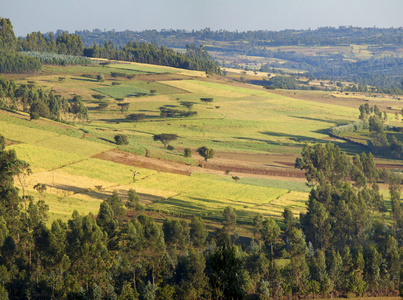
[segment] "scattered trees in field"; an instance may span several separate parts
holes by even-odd
[[[172,117],[170,118],[175,118],[176,116],[181,117],[188,117],[192,116],[197,115],[197,112],[195,111],[189,111],[189,110],[186,112],[176,109],[169,108],[165,106],[163,106],[159,108],[160,110],[160,116],[163,118]]]
[[[214,157],[215,151],[213,149],[203,146],[199,148],[197,150],[198,154],[203,157],[205,161]]]
[[[169,142],[173,141],[179,138],[179,136],[175,134],[161,133],[163,134],[156,134],[153,136],[153,140],[155,141],[159,141],[163,143],[165,149],[166,149]]]

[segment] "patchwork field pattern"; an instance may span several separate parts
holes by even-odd
[[[142,202],[147,205],[147,209],[175,214],[195,214],[214,220],[220,219],[222,210],[229,205],[235,208],[241,222],[249,223],[258,212],[279,219],[285,206],[290,206],[296,214],[304,210],[309,190],[302,182],[249,178],[245,177],[236,182],[229,176],[194,174],[187,176],[134,167],[94,158],[98,154],[114,148],[114,136],[119,133],[128,135],[129,144],[119,149],[169,161],[183,162],[190,166],[199,164],[201,159],[195,152],[198,147],[205,146],[224,152],[259,154],[276,153],[298,153],[305,142],[328,142],[327,130],[335,125],[344,124],[357,118],[358,110],[352,107],[292,98],[272,93],[262,88],[248,88],[227,84],[225,79],[207,81],[203,72],[185,71],[179,69],[139,64],[111,64],[105,67],[95,65],[67,67],[65,73],[58,67],[45,67],[46,75],[32,76],[39,86],[53,90],[71,100],[74,94],[81,95],[90,112],[90,122],[79,125],[81,129],[67,126],[55,128],[50,122],[21,120],[8,114],[0,114],[0,133],[13,142],[9,149],[15,149],[20,158],[30,163],[34,171],[26,188],[31,193],[36,193],[32,187],[38,183],[46,183],[49,189],[39,196],[49,203],[53,217],[68,218],[74,208],[83,213],[90,211],[97,213],[100,201],[107,198],[116,189],[124,200],[130,187],[143,195]],[[160,107],[188,111],[180,103],[184,101],[194,103],[191,111],[197,111],[197,115],[190,117],[165,118],[160,115]],[[170,143],[176,150],[165,150],[160,142],[153,140],[153,134],[170,133],[177,134],[180,138]],[[96,108],[98,103],[93,96],[96,92],[108,95],[108,108],[101,110]],[[147,116],[143,121],[133,123],[126,120],[126,114],[143,113]],[[124,98],[129,105],[128,111],[121,112],[116,102],[109,98]],[[112,78],[110,72],[118,72],[140,75],[130,80],[124,77]],[[81,74],[105,74],[105,82],[98,82]],[[192,148],[193,158],[183,158],[183,148]],[[203,103],[200,98],[213,98],[213,103]],[[66,77],[63,82],[59,82],[60,73]],[[192,77],[176,76],[188,72]],[[145,97],[135,97],[137,93],[146,93]],[[152,74],[170,73],[161,81],[164,76]],[[113,86],[112,81],[118,81],[120,85]],[[155,95],[150,96],[151,89]]]

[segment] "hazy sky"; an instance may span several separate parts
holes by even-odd
[[[93,29],[109,30],[113,29],[120,31],[127,29],[137,31],[148,29],[179,29],[196,30],[209,27],[213,30],[220,29],[245,31],[250,30],[315,29],[319,27],[330,26],[336,27],[350,25],[364,27],[403,27],[403,0],[164,0],[35,0],[0,0],[0,17],[11,19],[16,35],[23,36],[33,31],[49,32],[60,29],[72,32],[76,30]]]

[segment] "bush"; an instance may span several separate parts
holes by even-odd
[[[117,145],[125,145],[129,144],[127,137],[127,135],[119,134],[114,137],[114,138]]]
[[[30,115],[30,120],[36,120],[40,118],[40,115],[34,112],[31,112]]]
[[[105,79],[103,74],[99,74],[98,76],[97,74],[97,81],[100,82],[104,82]]]
[[[192,153],[191,155],[191,149],[189,148],[185,148],[184,151],[184,156],[187,157],[191,157]]]
[[[174,147],[170,145],[168,145],[167,148],[167,150],[174,150]]]

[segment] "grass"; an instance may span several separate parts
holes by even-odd
[[[73,137],[79,137],[82,135],[82,131],[72,126],[65,124],[60,123],[55,121],[41,118],[41,119],[34,121],[29,121],[29,115],[26,113],[15,112],[11,113],[0,110],[0,121],[7,123],[9,127],[11,124],[16,125],[23,126],[27,128],[32,128],[54,133],[61,134]]]
[[[263,211],[266,215],[268,211],[266,205],[288,193],[288,190],[276,188],[230,182],[218,181],[210,178],[192,177],[177,174],[165,173],[122,165],[112,162],[95,159],[89,159],[62,168],[59,170],[73,176],[82,176],[101,181],[109,188],[114,187],[124,191],[134,187],[137,192],[152,195],[162,199],[148,206],[149,209],[173,213],[196,214],[213,218],[219,218],[223,209],[229,205],[239,210],[241,221],[250,222],[254,215],[263,207]],[[133,175],[132,170],[138,172],[134,184],[132,179]],[[304,196],[303,200],[307,199],[305,192]],[[276,216],[281,216],[279,212]]]
[[[98,92],[109,96],[113,98],[120,98],[133,97],[137,95],[139,93],[143,93],[148,95],[150,92],[150,90],[146,90],[141,88],[135,87],[121,86],[117,86],[119,87],[106,87],[94,88],[93,90]]]
[[[0,133],[7,139],[20,142],[29,143],[33,144],[44,140],[54,138],[58,136],[58,134],[53,132],[28,127],[14,124],[8,122],[0,121]]]
[[[160,66],[155,66],[147,64],[137,63],[125,63],[123,64],[111,64],[107,65],[108,68],[119,69],[121,73],[123,71],[121,70],[130,71],[134,71],[144,73],[173,73],[178,72],[181,70],[176,68]]]
[[[61,194],[55,194],[47,193],[41,194],[35,191],[28,191],[27,194],[33,196],[36,200],[40,200],[44,199],[46,204],[49,206],[49,210],[47,224],[51,224],[54,220],[60,219],[66,222],[71,219],[72,213],[76,210],[82,215],[86,215],[90,213],[96,214],[99,210],[99,207],[102,201],[98,199],[91,197],[84,197],[80,198],[72,196],[68,196]]]
[[[68,218],[75,207],[82,213],[98,211],[100,201],[107,198],[115,188],[124,196],[131,187],[148,198],[147,209],[177,214],[197,214],[212,220],[220,220],[222,210],[229,205],[235,208],[240,221],[248,225],[257,213],[280,219],[285,206],[289,206],[296,215],[304,210],[309,191],[304,182],[243,177],[236,183],[228,176],[209,175],[198,173],[186,176],[133,167],[93,158],[95,154],[115,148],[113,137],[119,133],[128,134],[129,144],[119,148],[132,152],[168,160],[194,164],[200,159],[197,155],[190,159],[184,159],[182,151],[168,151],[152,138],[155,133],[174,133],[180,137],[171,144],[177,149],[207,146],[217,151],[257,153],[299,153],[303,143],[328,142],[327,130],[331,127],[357,119],[358,109],[331,104],[332,98],[326,103],[297,99],[276,94],[263,89],[240,87],[218,82],[206,81],[200,72],[189,71],[188,76],[202,76],[190,79],[184,75],[187,71],[171,68],[138,64],[112,64],[105,67],[96,65],[65,67],[44,67],[44,74],[30,77],[40,86],[71,99],[73,94],[81,95],[90,110],[90,122],[82,126],[85,130],[41,120],[31,122],[24,117],[0,112],[0,132],[8,139],[22,143],[9,146],[17,151],[18,156],[32,164],[34,171],[27,189],[39,199],[44,198],[51,208],[52,218]],[[100,112],[93,109],[97,104],[90,95],[99,92],[114,98],[128,98],[129,110],[123,114],[119,113],[117,104],[109,100],[109,108]],[[161,106],[185,110],[180,104],[181,100],[195,102],[193,109],[198,115],[190,118],[161,118],[158,111]],[[116,78],[122,84],[111,87],[110,71],[131,74],[144,74],[131,80]],[[125,121],[125,114],[146,113],[147,117],[143,122],[133,123]],[[102,83],[80,76],[85,73],[92,74],[106,73],[106,80]],[[31,187],[39,182],[47,183],[49,189],[42,195],[37,194]],[[147,77],[164,78],[158,73],[183,74],[164,81],[148,81]],[[139,92],[147,93],[154,89],[157,95],[144,97],[130,97]],[[212,97],[214,102],[207,104],[201,103],[200,98]],[[67,78],[63,83],[57,81],[61,73]],[[139,173],[133,183],[133,170]],[[102,191],[95,190],[94,186],[103,186]],[[174,80],[182,77],[188,80]]]
[[[62,171],[72,175],[78,175],[113,183],[116,185],[125,185],[133,182],[133,172],[130,170],[134,170],[140,173],[136,177],[137,179],[149,176],[157,171],[131,167],[103,160],[93,158],[75,164],[69,165],[61,169]]]
[[[28,144],[18,144],[16,145],[11,145],[6,149],[14,149],[18,154],[18,158],[25,161],[29,163],[34,170],[39,170],[41,169],[50,170],[62,167],[62,166],[80,161],[86,158],[85,157],[72,153],[63,152],[63,151],[54,150],[34,145]]]
[[[112,147],[105,144],[88,141],[60,135],[61,136],[56,136],[43,140],[37,142],[36,145],[51,149],[65,152],[84,156],[89,157],[95,154],[111,149]]]
[[[290,180],[279,180],[262,178],[248,177],[243,177],[239,179],[238,183],[251,185],[258,186],[270,187],[275,188],[308,193],[311,189],[307,186],[305,182],[294,181]],[[202,173],[192,173],[190,176],[198,178],[208,178],[220,181],[229,182],[233,182],[231,175],[227,176],[217,175]]]

